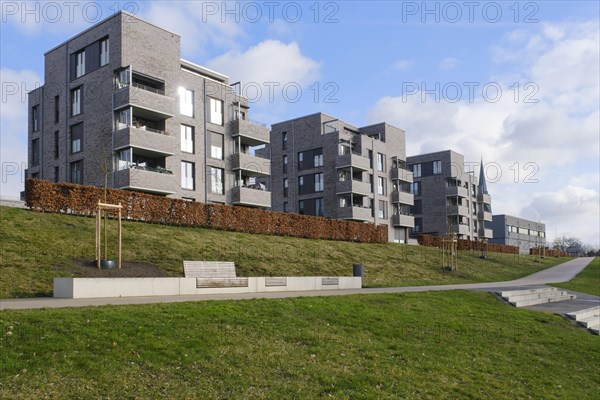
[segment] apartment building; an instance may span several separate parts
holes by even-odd
[[[414,196],[413,212],[415,220],[415,225],[410,234],[414,237],[420,234],[443,235],[450,233],[456,234],[458,239],[477,240],[487,240],[492,238],[492,227],[491,198],[488,192],[482,161],[480,165],[479,180],[473,172],[466,169],[463,155],[450,150],[408,157],[407,162],[408,167],[413,173],[414,181],[411,185],[411,191]]]
[[[255,179],[270,175],[270,160],[254,155],[253,148],[270,142],[268,127],[249,121],[248,100],[239,95],[240,82],[231,84],[227,76],[180,58],[180,36],[121,11],[45,53],[45,81],[43,86],[29,93],[28,169],[27,176],[54,181],[101,186],[107,181],[109,187],[139,191],[194,201],[231,204],[264,208],[271,207],[271,195]]]
[[[388,226],[389,241],[404,242],[408,239],[408,230],[414,226],[410,208],[413,204],[413,197],[409,192],[409,186],[412,182],[412,173],[405,169],[405,134],[402,130],[385,123],[358,128],[334,117],[321,113],[306,116],[273,124],[270,135],[270,146],[258,153],[271,155],[272,171],[268,185],[272,193],[272,210],[375,223]]]
[[[545,224],[508,215],[503,214],[501,215],[493,215],[492,230],[493,228],[493,237],[489,242],[515,246],[519,247],[520,254],[529,254],[531,248],[532,249],[546,246],[546,233]]]

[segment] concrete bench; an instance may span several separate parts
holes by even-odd
[[[196,288],[248,287],[248,278],[240,278],[236,277],[235,266],[234,262],[204,261],[183,261],[184,265],[184,273],[185,277],[189,277],[196,278]]]

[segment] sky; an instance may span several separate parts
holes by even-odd
[[[122,9],[181,35],[183,58],[227,74],[232,82],[241,81],[242,93],[250,99],[250,118],[268,124],[321,111],[359,127],[385,121],[406,131],[407,156],[449,149],[462,153],[467,164],[478,169],[479,160],[483,159],[494,214],[509,214],[546,223],[548,242],[556,237],[574,236],[593,246],[600,246],[600,8],[598,1],[306,1],[288,2],[158,1],[96,2],[56,1],[43,2],[1,1],[2,14],[0,42],[2,95],[0,140],[2,172],[0,194],[5,198],[16,198],[23,189],[23,174],[27,161],[27,92],[43,83],[44,53],[74,35]]]

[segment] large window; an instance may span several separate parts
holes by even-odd
[[[213,158],[222,160],[223,158],[224,135],[217,133],[213,132],[209,132],[210,138],[210,157]]]
[[[378,215],[379,219],[387,219],[388,212],[387,209],[387,202],[385,201],[379,200],[378,205]]]
[[[181,88],[179,89],[180,107],[180,113],[185,116],[194,117],[194,91],[189,89]]]
[[[115,130],[118,130],[126,128],[130,126],[131,126],[131,117],[130,108],[125,108],[116,112],[117,114],[115,121]]]
[[[433,173],[434,175],[438,175],[442,173],[442,166],[441,161],[438,160],[433,162]]]
[[[382,177],[378,177],[377,179],[378,185],[377,193],[380,195],[386,195],[386,179]]]
[[[32,145],[31,162],[32,166],[36,166],[39,165],[40,161],[40,148],[39,139],[33,139],[32,142],[31,147]]]
[[[110,39],[106,38],[100,41],[100,66],[103,66],[109,63],[109,40]]]
[[[83,182],[83,160],[78,160],[80,161],[72,162],[70,165],[70,182],[73,183],[78,184],[82,184]]]
[[[32,107],[32,129],[34,132],[39,131],[40,127],[40,118],[39,105],[35,105],[37,106]]]
[[[309,169],[323,166],[323,148],[316,148],[314,149],[308,150],[298,153],[298,169],[301,170]]]
[[[181,124],[181,152],[194,153],[194,127]]]
[[[315,188],[315,192],[322,192],[324,189],[323,173],[318,173],[314,175],[314,179],[315,183],[314,184]]]
[[[70,148],[71,150],[71,154],[77,153],[83,150],[83,122],[75,125],[71,126],[70,131],[70,136],[71,144]]]
[[[323,198],[316,198],[318,199],[314,199],[315,213],[316,216],[324,216],[323,209]]]
[[[410,184],[410,192],[415,196],[420,196],[421,194],[421,187],[420,182],[415,182]]]
[[[413,167],[413,174],[414,178],[422,177],[421,176],[421,164],[414,164]]]
[[[224,183],[223,176],[224,172],[223,169],[212,167],[211,168],[211,192],[217,194],[223,194],[224,192]]]
[[[75,57],[75,77],[77,78],[83,76],[85,73],[85,50],[78,52]]]
[[[223,101],[211,98],[209,102],[210,110],[210,117],[209,122],[219,125],[223,125]]]
[[[381,172],[385,171],[385,155],[380,153],[377,153],[377,170]]]
[[[82,105],[83,93],[83,88],[84,87],[80,86],[70,91],[72,92],[71,93],[71,116],[75,116],[81,114],[83,109]]]
[[[320,153],[312,153],[314,154],[313,159],[314,163],[314,167],[322,167],[323,165],[323,160],[322,148],[317,150],[320,150]]]
[[[183,161],[181,163],[181,187],[184,189],[194,190],[195,186],[195,172],[194,163]]]

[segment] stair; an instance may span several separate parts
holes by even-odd
[[[506,300],[512,305],[516,307],[522,307],[561,301],[576,299],[575,295],[570,294],[565,291],[560,291],[556,288],[552,287],[542,287],[544,288],[523,289],[498,292],[498,294]]]
[[[597,335],[599,335],[600,329],[600,306],[598,306],[589,308],[565,314],[570,318],[576,321],[578,325],[580,325],[588,329]]]

